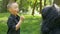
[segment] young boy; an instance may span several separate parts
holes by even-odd
[[[8,27],[8,31],[7,34],[20,34],[20,27],[21,23],[24,19],[24,17],[22,16],[18,16],[18,10],[19,12],[18,4],[15,2],[11,2],[13,3],[9,3],[7,6],[8,9],[11,14],[9,18],[7,23]]]

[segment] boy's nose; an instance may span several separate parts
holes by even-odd
[[[19,8],[15,9],[19,12]]]

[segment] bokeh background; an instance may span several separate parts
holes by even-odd
[[[24,15],[25,18],[22,24],[21,23],[21,27],[20,30],[21,28],[20,33],[23,34],[41,34],[40,30],[41,31],[42,16],[41,15],[42,13],[41,12],[44,7],[48,5],[52,5],[53,4],[53,0],[0,0],[0,34],[6,34],[8,29],[7,24],[8,16],[9,18],[10,14],[7,10],[7,4],[10,2],[17,2],[19,6],[20,11],[19,12],[20,17],[22,15]]]

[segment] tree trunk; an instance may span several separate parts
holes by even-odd
[[[40,10],[39,14],[43,13],[41,12],[42,10],[42,0],[40,0]]]
[[[7,6],[8,0],[2,0],[2,12],[7,12]]]
[[[44,6],[46,6],[46,0],[44,0]]]
[[[37,0],[35,0],[34,6],[33,7],[32,14],[34,17],[34,8],[35,10]]]

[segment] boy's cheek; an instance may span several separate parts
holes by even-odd
[[[18,14],[19,10],[18,9],[15,10]]]
[[[18,13],[20,11],[16,9],[12,9],[10,10],[14,13]]]
[[[19,10],[17,7],[16,11],[18,12]]]

